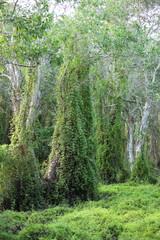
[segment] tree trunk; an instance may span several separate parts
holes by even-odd
[[[34,86],[32,95],[31,100],[30,107],[27,120],[26,122],[28,126],[29,123],[30,127],[33,123],[35,118],[36,112],[36,110],[38,106],[38,101],[40,97],[40,90],[39,92],[41,78],[40,71],[40,66],[38,66],[37,69],[37,81],[36,81]]]
[[[130,169],[132,172],[134,160],[134,123],[132,118],[127,125],[128,125],[128,139],[127,148],[127,152],[128,160],[130,165]]]
[[[150,82],[148,78],[148,73],[146,70],[145,75],[145,80],[147,89],[146,91],[146,95],[147,99],[144,106],[142,114],[141,126],[140,127],[139,135],[138,137],[136,146],[135,151],[136,158],[139,158],[141,156],[144,144],[145,137],[147,130],[149,122],[149,118],[151,111],[152,105],[151,100],[153,100],[148,98],[150,97],[149,94],[150,94],[149,89],[150,84],[154,84],[157,80],[156,77],[158,71],[160,67],[160,61],[157,66],[152,73],[152,79]]]
[[[6,65],[7,71],[8,71],[10,76],[12,88],[12,102],[13,112],[15,112],[19,111],[20,107],[20,96],[21,88],[22,78],[19,67],[18,66],[11,63],[7,64]]]
[[[33,122],[35,118],[35,113],[32,108],[34,107],[33,104],[35,104],[37,99],[37,91],[39,84],[40,79],[37,79],[37,74],[36,69],[29,69],[26,76],[24,90],[22,98],[18,109],[15,110],[13,118],[11,142],[9,149],[11,162],[6,167],[6,172],[5,176],[9,185],[6,189],[5,184],[5,178],[3,181],[5,186],[2,186],[3,190],[7,193],[7,197],[3,202],[8,202],[8,206],[10,209],[11,205],[16,210],[28,210],[34,206],[35,208],[41,206],[43,200],[42,195],[42,189],[40,176],[38,167],[37,160],[34,153],[32,140],[33,138]],[[34,92],[36,88],[36,93]],[[11,204],[14,202],[14,205]]]
[[[93,151],[92,130],[93,132],[92,123],[92,108],[90,103],[89,86],[83,84],[88,76],[88,66],[82,67],[77,66],[77,56],[74,56],[70,63],[68,65],[68,59],[64,64],[61,69],[59,80],[60,87],[58,94],[58,111],[57,115],[56,126],[53,137],[52,150],[49,159],[48,169],[45,178],[56,182],[60,193],[62,194],[62,198],[65,198],[69,204],[73,204],[76,199],[86,200],[95,196],[96,184],[95,161],[92,155]]]
[[[149,122],[149,117],[151,108],[151,104],[149,100],[147,100],[144,107],[143,111],[142,116],[141,124],[138,137],[135,149],[136,159],[140,157],[141,156],[144,144],[145,137]]]

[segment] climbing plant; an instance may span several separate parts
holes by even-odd
[[[71,40],[67,46],[65,54],[63,66],[62,66],[58,80],[59,87],[58,90],[58,110],[55,131],[54,130],[52,149],[49,160],[49,167],[46,176],[47,179],[51,181],[56,181],[60,192],[67,201],[71,204],[78,200],[86,200],[90,198],[94,198],[96,191],[95,160],[94,162],[93,154],[90,154],[93,148],[93,142],[91,141],[92,135],[92,109],[90,99],[88,76],[89,67],[88,64],[82,64],[84,59],[80,58],[76,51],[77,47]],[[66,56],[69,51],[70,57]]]

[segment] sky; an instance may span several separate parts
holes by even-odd
[[[74,12],[74,1],[71,1],[67,2],[67,1],[64,3],[56,3],[56,1],[54,0],[48,0],[48,1],[50,8],[50,12],[53,12],[56,16],[57,14],[57,17],[61,15],[72,15]],[[30,8],[37,2],[39,1],[37,0],[6,0],[6,2],[12,3],[16,3],[16,2],[21,6],[24,8]]]

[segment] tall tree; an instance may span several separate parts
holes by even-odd
[[[24,210],[42,206],[42,190],[37,161],[35,157],[32,145],[33,129],[32,123],[32,118],[30,113],[31,109],[32,99],[37,78],[35,74],[37,74],[35,69],[30,69],[26,75],[26,85],[24,89],[24,96],[21,102],[20,108],[18,114],[14,114],[12,134],[11,141],[9,148],[9,159],[4,166],[3,175],[4,173],[4,178],[1,186],[3,193],[3,203],[2,203],[5,208],[10,208],[12,207],[17,210]]]
[[[5,74],[11,82],[12,92],[13,115],[11,133],[11,143],[8,150],[9,156],[9,160],[4,163],[3,170],[3,180],[1,186],[3,198],[3,202],[2,204],[4,208],[9,208],[13,207],[17,210],[25,210],[42,206],[43,195],[37,159],[36,159],[33,148],[33,140],[34,124],[36,113],[37,102],[39,94],[39,89],[41,77],[40,74],[40,63],[44,53],[45,43],[43,31],[49,27],[50,18],[48,14],[48,8],[46,1],[42,1],[38,6],[31,10],[26,11],[22,9],[18,5],[14,5],[14,11],[10,10],[7,19],[4,16],[2,31],[3,53],[1,62],[6,68],[8,76]],[[6,39],[5,30],[9,28],[8,36],[8,40]],[[37,45],[41,43],[41,48]],[[29,30],[33,27],[33,31]],[[8,52],[8,48],[12,50]],[[47,15],[44,17],[44,12]]]
[[[54,132],[52,150],[50,156],[48,170],[46,176],[47,180],[57,181],[59,189],[65,199],[67,199],[70,204],[73,204],[77,199],[86,200],[95,196],[96,190],[95,162],[92,154],[93,144],[91,140],[92,136],[92,113],[90,98],[88,76],[89,66],[85,57],[86,53],[79,49],[81,46],[78,41],[74,43],[72,39],[67,42],[64,51],[64,61],[58,80],[59,87],[58,92],[58,110],[56,123],[56,127]]]

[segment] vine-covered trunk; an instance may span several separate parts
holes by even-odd
[[[25,210],[41,206],[42,200],[42,192],[40,178],[38,168],[38,164],[36,160],[32,146],[33,130],[32,121],[34,120],[30,116],[31,109],[32,105],[32,101],[37,80],[37,69],[29,69],[26,75],[25,84],[23,89],[23,93],[20,106],[19,107],[19,111],[14,112],[11,134],[11,143],[9,147],[9,158],[8,162],[5,167],[4,172],[6,172],[2,186],[4,199],[3,204],[4,208],[13,208],[17,210]],[[6,183],[9,185],[6,187]]]
[[[93,128],[91,101],[90,97],[89,82],[85,84],[88,74],[88,66],[82,67],[77,66],[77,60],[75,55],[70,61],[66,61],[62,67],[58,81],[59,85],[58,98],[58,111],[57,115],[56,126],[53,137],[52,151],[50,155],[48,169],[46,175],[46,179],[57,182],[59,191],[68,202],[72,204],[77,200],[86,200],[95,196],[96,188],[95,161],[93,155],[93,145],[92,134]]]
[[[124,164],[123,160],[124,156],[124,124],[121,119],[121,105],[117,100],[117,103],[113,109],[107,108],[107,111],[106,109],[103,105],[103,100],[99,101],[99,103],[97,109],[97,124],[96,128],[97,148],[97,159],[101,180],[105,183],[112,183],[122,181],[124,181],[125,176],[124,175]]]

